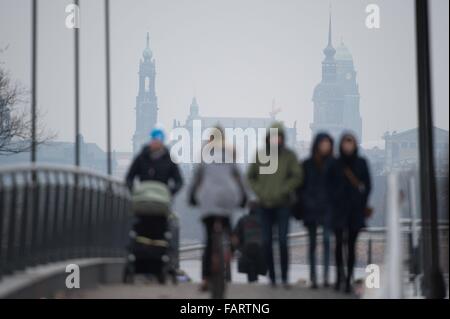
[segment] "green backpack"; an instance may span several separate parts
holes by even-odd
[[[131,196],[132,202],[132,209],[134,214],[139,215],[150,215],[169,216],[170,212],[171,194],[166,184],[156,181],[144,181],[137,185],[134,189]]]

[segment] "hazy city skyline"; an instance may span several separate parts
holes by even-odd
[[[135,100],[138,90],[138,67],[146,42],[146,32],[150,33],[150,46],[156,61],[156,92],[158,99],[158,121],[170,130],[173,118],[182,119],[187,117],[192,96],[197,96],[201,116],[268,117],[273,97],[282,110],[277,117],[291,127],[296,120],[300,139],[309,139],[311,134],[309,126],[313,118],[312,96],[315,85],[320,82],[323,51],[327,41],[329,1],[257,1],[253,0],[239,1],[179,1],[111,1],[111,24],[113,135],[113,149],[120,151],[131,151],[135,120]],[[342,39],[353,55],[361,97],[360,109],[363,122],[363,141],[380,140],[386,130],[403,131],[417,126],[415,44],[415,31],[413,1],[333,1],[332,3],[333,25],[333,43],[336,47]],[[65,27],[65,7],[71,1],[39,0],[39,71],[38,105],[44,115],[44,122],[48,128],[58,134],[58,140],[73,141],[73,31]],[[104,120],[105,100],[103,1],[81,1],[81,132],[87,141],[98,143],[103,149],[106,141]],[[0,0],[0,48],[9,47],[0,57],[14,79],[29,87],[30,45],[30,10],[28,0]],[[448,131],[448,62],[448,1],[433,0],[432,5],[432,39],[447,39],[439,43],[439,50],[433,50],[435,97],[435,125]],[[367,14],[364,9],[370,3],[379,4],[381,12],[381,29],[368,29],[364,23]]]

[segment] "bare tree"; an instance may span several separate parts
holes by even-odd
[[[29,110],[28,113],[21,105],[27,102],[27,98],[29,94],[19,83],[12,81],[10,75],[0,62],[0,155],[14,154],[29,151],[31,148],[31,131],[32,121]],[[46,133],[42,125],[38,125],[37,138],[37,143],[40,144],[49,140],[54,137]],[[0,49],[0,53],[5,50]]]

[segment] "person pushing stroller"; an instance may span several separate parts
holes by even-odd
[[[172,198],[182,187],[183,181],[177,164],[172,161],[169,151],[164,145],[165,134],[161,129],[156,128],[151,131],[149,144],[144,146],[132,163],[126,177],[126,183],[132,195],[132,208],[134,217],[130,239],[128,261],[125,268],[124,281],[133,281],[128,279],[138,273],[156,275],[160,283],[164,283],[167,272],[171,274],[176,279],[176,261],[171,262],[170,258],[177,255],[172,252],[178,248],[172,239],[173,226],[170,221],[175,220],[171,208]],[[134,186],[136,177],[141,182]]]

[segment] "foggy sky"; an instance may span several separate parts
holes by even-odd
[[[111,12],[112,92],[113,149],[120,151],[131,151],[131,140],[135,125],[135,102],[138,86],[138,66],[145,44],[146,31],[150,33],[150,45],[156,61],[156,93],[158,97],[159,122],[170,129],[174,117],[184,123],[192,97],[196,94],[200,107],[200,114],[207,116],[268,116],[273,97],[282,110],[277,117],[290,126],[296,121],[300,139],[309,139],[311,134],[309,126],[313,119],[312,93],[321,78],[322,51],[327,40],[329,0],[115,0],[110,3]],[[333,0],[332,4],[333,24],[333,43],[336,48],[342,38],[353,55],[361,97],[360,110],[363,121],[363,141],[379,140],[386,130],[406,130],[417,126],[417,109],[414,2],[410,0],[399,1],[385,0]],[[65,27],[65,6],[72,1],[50,0],[39,0],[38,106],[44,115],[43,121],[47,128],[58,135],[58,140],[74,141],[73,80],[73,31]],[[81,129],[86,141],[94,142],[104,148],[106,143],[105,108],[105,78],[103,0],[81,0]],[[26,86],[30,85],[30,28],[31,14],[28,0],[0,0],[0,47],[9,46],[0,58],[13,77]],[[432,8],[435,125],[445,129],[449,129],[449,43],[448,0],[433,0]],[[367,29],[365,25],[365,7],[372,2],[381,7],[381,29]]]

